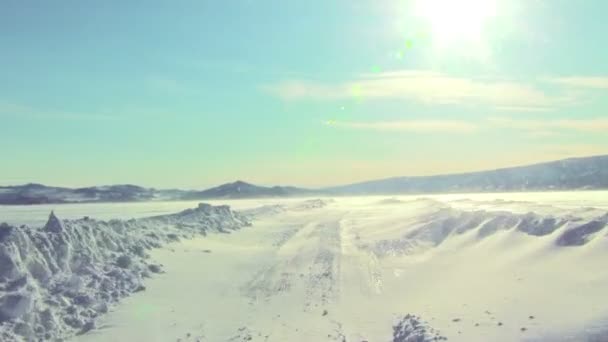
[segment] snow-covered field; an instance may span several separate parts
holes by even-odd
[[[149,252],[152,261],[162,264],[166,272],[144,280],[146,289],[125,299],[97,321],[97,329],[76,337],[74,341],[385,341],[428,341],[444,337],[451,341],[608,341],[608,305],[605,300],[608,287],[608,192],[592,192],[480,194],[418,196],[340,197],[315,200],[291,199],[215,201],[211,204],[228,204],[248,217],[253,224],[228,234],[211,234],[175,242]],[[59,205],[52,206],[59,217],[129,218],[163,214],[197,206],[192,202]],[[0,207],[0,221],[15,223],[46,221],[50,208],[37,207]]]

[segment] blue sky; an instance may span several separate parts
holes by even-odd
[[[491,0],[492,7],[482,12],[479,0],[431,0],[389,1],[97,1],[0,1],[0,125],[1,185],[31,182],[69,186],[122,183],[161,187],[200,188],[238,179],[264,184],[319,186],[402,175],[424,175],[485,169],[564,158],[608,153],[608,24],[605,20],[608,2],[600,0]]]

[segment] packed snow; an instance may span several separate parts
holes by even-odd
[[[40,331],[56,334],[80,333],[71,340],[87,342],[104,341],[384,341],[388,342],[471,341],[608,341],[608,307],[605,303],[605,290],[608,286],[607,257],[608,192],[565,192],[557,193],[462,194],[424,196],[344,197],[313,199],[215,200],[213,204],[229,204],[235,212],[225,207],[208,207],[152,218],[142,218],[145,212],[160,212],[159,202],[130,208],[134,219],[109,221],[85,220],[49,220],[45,234],[51,235],[58,224],[88,239],[83,222],[95,222],[94,230],[111,231],[121,226],[140,245],[149,231],[165,234],[144,250],[146,258],[134,252],[121,259],[121,253],[100,243],[91,251],[94,267],[131,273],[114,280],[124,292],[111,302],[102,312],[93,310],[104,292],[96,286],[84,292],[94,299],[84,306],[65,280],[56,292],[33,277],[24,287],[1,293],[11,316],[2,327],[16,336],[27,329],[21,324],[29,311],[37,313],[31,322],[42,325],[41,310],[51,306],[54,320],[63,322],[62,327]],[[28,292],[31,283],[36,287],[30,300],[15,296]],[[68,324],[75,315],[79,319],[78,330]],[[69,303],[46,304],[56,296]],[[207,219],[202,230],[197,222],[199,214]],[[159,273],[147,278],[151,265]],[[69,207],[72,214],[83,209]],[[232,234],[206,234],[212,231]],[[57,213],[68,207],[57,206]],[[237,229],[252,222],[248,229]],[[180,235],[174,242],[170,234]]]

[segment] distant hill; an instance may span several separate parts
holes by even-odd
[[[159,190],[132,185],[119,185],[76,188],[53,187],[40,184],[30,184],[0,187],[0,204],[10,205],[29,204],[72,203],[101,202],[128,202],[158,200],[188,200],[233,198],[282,197],[312,195],[320,192],[293,187],[283,186],[266,187],[258,186],[241,181],[237,181],[201,191],[185,190]]]
[[[230,198],[244,198],[267,197],[283,197],[307,195],[314,194],[315,191],[293,187],[276,186],[270,187],[264,187],[255,185],[241,181],[236,181],[236,182],[224,184],[219,186],[202,191],[190,191],[182,197],[185,199],[207,199]]]
[[[323,189],[326,193],[345,195],[382,194],[431,193],[445,192],[449,193],[464,192],[528,191],[563,190],[608,189],[608,155],[602,156],[569,159],[532,165],[469,173],[415,177],[398,177],[327,188]]]
[[[308,196],[323,195],[350,195],[478,192],[522,191],[573,190],[608,189],[608,155],[592,157],[569,159],[532,165],[469,173],[415,177],[398,177],[314,190],[285,186],[262,187],[241,181],[225,184],[202,191],[173,189],[169,190],[160,190],[132,185],[116,185],[87,187],[74,189],[33,184],[0,187],[0,204],[34,204],[57,203],[106,202],[124,202],[158,200],[189,200]]]
[[[0,187],[0,204],[33,204],[56,203],[95,202],[117,202],[140,201],[149,200],[155,198],[155,190],[132,185],[119,185],[77,188],[75,189],[59,187],[52,187],[39,184],[30,183],[25,185]]]

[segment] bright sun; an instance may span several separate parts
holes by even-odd
[[[440,43],[449,45],[454,44],[472,42],[476,42],[481,40],[486,26],[491,18],[496,15],[496,0],[416,0],[416,12],[428,22],[434,39]]]

